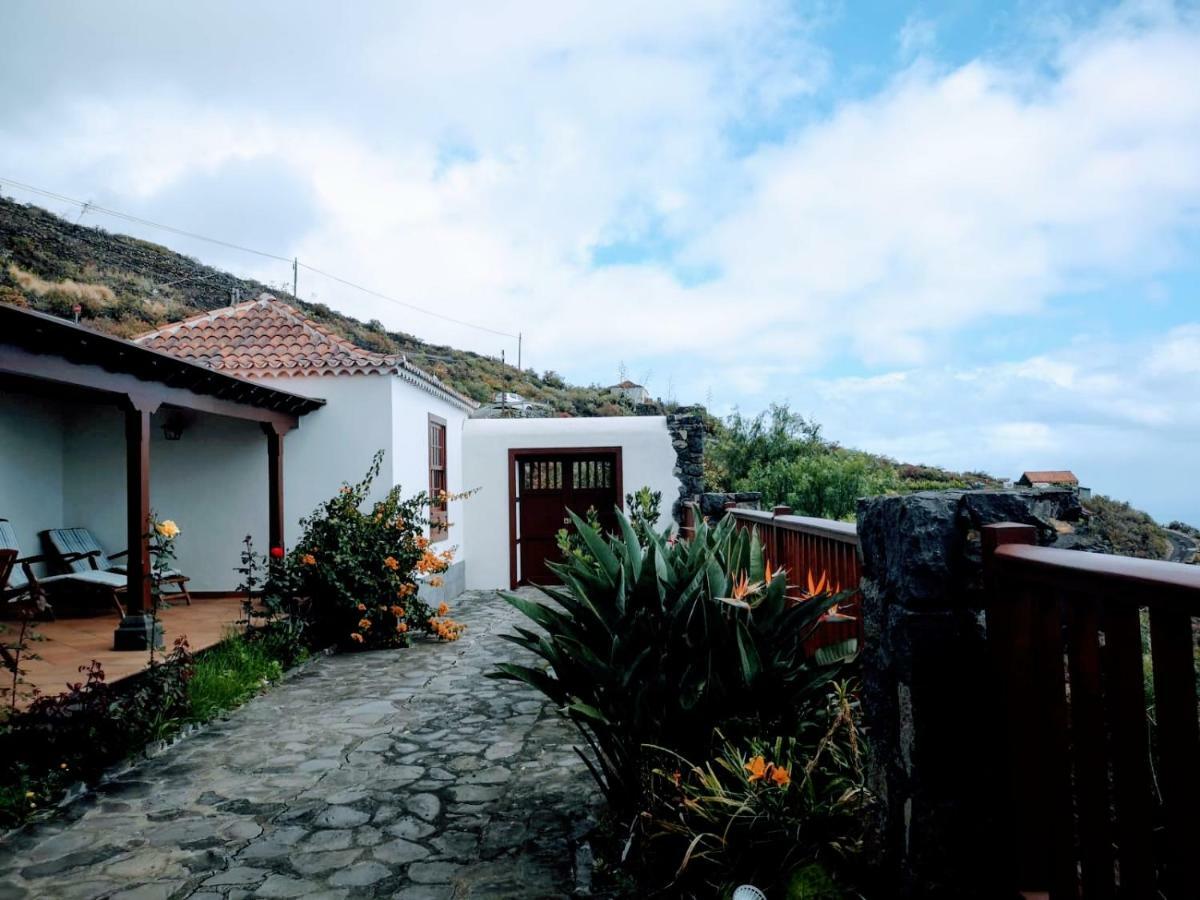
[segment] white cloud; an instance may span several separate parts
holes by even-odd
[[[925,368],[872,377],[805,381],[796,402],[825,424],[828,435],[846,444],[958,469],[979,469],[1014,479],[1022,470],[1070,468],[1093,488],[1139,504],[1164,520],[1177,517],[1200,522],[1200,491],[1193,473],[1200,440],[1200,393],[1195,376],[1200,358],[1200,324],[1177,327],[1160,338],[1121,342],[1081,341],[1066,349],[1024,360],[965,369]]]
[[[0,128],[0,173],[179,225],[263,219],[274,208],[295,209],[296,226],[267,247],[447,314],[526,334],[526,359],[584,381],[609,379],[619,359],[674,380],[676,396],[755,409],[825,369],[906,369],[904,375],[835,383],[842,399],[829,415],[879,416],[873,435],[900,455],[984,466],[988,446],[1030,447],[1069,450],[1060,427],[1062,409],[1087,411],[1073,434],[1144,434],[1176,441],[1191,408],[1178,383],[1196,375],[1195,335],[1177,331],[1141,369],[1164,388],[1130,394],[1123,369],[1092,366],[1073,352],[1049,354],[995,371],[963,367],[962,333],[1022,320],[1047,329],[1066,297],[1125,278],[1157,279],[1177,266],[1200,220],[1200,27],[1170,5],[1127,4],[1083,30],[1056,18],[1037,44],[1039,56],[984,57],[951,69],[938,63],[928,24],[914,18],[899,39],[916,58],[873,95],[841,101],[821,116],[802,103],[836,78],[813,21],[778,1],[711,0],[705,3],[363,4],[352,18],[325,6],[207,3],[203,15],[115,3],[60,12],[14,1],[0,15],[21,36],[0,59],[0,83],[45,72],[27,92],[5,92],[12,111]],[[501,340],[418,316],[305,273],[300,293],[430,339],[495,354]],[[662,257],[640,265],[593,267],[594,245],[649,232]],[[277,167],[288,176],[243,197],[194,189],[247,167]],[[279,282],[288,267],[185,243],[192,254]],[[931,403],[959,415],[958,397],[973,398],[970,441],[954,417],[927,416]],[[1162,307],[1162,288],[1130,293],[1128,304]],[[676,268],[711,273],[701,284],[684,287]],[[1022,412],[992,382],[1021,387]]]

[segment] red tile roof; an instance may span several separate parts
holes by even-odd
[[[201,314],[136,337],[136,343],[216,370],[246,378],[389,374],[401,376],[470,409],[478,405],[400,355],[379,354],[361,348],[303,315],[297,309],[265,293],[257,299]]]
[[[1040,483],[1049,484],[1078,484],[1078,479],[1070,470],[1051,470],[1047,471],[1027,471],[1022,474],[1020,481],[1032,484]]]

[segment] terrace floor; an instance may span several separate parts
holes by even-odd
[[[60,898],[240,900],[249,897],[389,897],[404,900],[478,900],[556,898],[588,894],[592,862],[586,842],[598,801],[596,788],[573,748],[578,736],[545,699],[523,684],[483,678],[495,664],[525,653],[501,639],[522,617],[493,592],[469,592],[454,602],[454,618],[469,625],[463,639],[450,645],[422,639],[409,649],[330,656],[313,660],[285,682],[152,759],[141,763],[68,807],[57,820],[29,826],[0,843],[0,898]]]
[[[82,680],[79,669],[95,660],[100,662],[110,683],[143,670],[149,664],[148,652],[113,651],[113,634],[120,622],[114,610],[93,615],[65,617],[53,621],[32,623],[32,631],[42,639],[29,642],[30,651],[40,658],[24,660],[26,689],[35,687],[44,694],[57,694],[68,684]],[[165,647],[169,651],[177,637],[185,634],[193,652],[217,644],[241,616],[242,600],[236,596],[212,599],[194,599],[190,607],[178,600],[160,611]],[[6,639],[12,638],[19,623],[8,621]]]

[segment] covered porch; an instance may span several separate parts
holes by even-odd
[[[15,591],[27,570],[36,582],[64,571],[49,551],[48,531],[72,527],[88,528],[104,551],[92,561],[107,569],[107,556],[128,550],[117,589],[126,614],[119,620],[113,604],[90,603],[68,582],[59,582],[46,592],[60,621],[36,626],[49,640],[36,646],[39,655],[71,670],[65,648],[76,647],[83,666],[96,657],[98,635],[106,632],[111,650],[146,650],[157,637],[151,610],[153,589],[149,540],[151,513],[178,520],[183,530],[177,567],[192,580],[195,605],[176,602],[163,616],[167,631],[188,629],[191,642],[212,631],[212,644],[239,615],[237,603],[229,600],[241,538],[249,532],[260,538],[259,551],[284,544],[283,473],[285,435],[324,401],[253,383],[40,313],[0,305],[0,519],[6,519],[20,559],[33,560],[9,575],[3,615],[8,619],[22,598]],[[229,468],[258,473],[240,483],[223,476]],[[258,465],[228,466],[257,454]],[[65,618],[90,611],[91,619]]]

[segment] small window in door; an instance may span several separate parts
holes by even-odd
[[[430,414],[429,419],[429,482],[430,504],[430,539],[435,542],[446,540],[448,536],[447,465],[446,421]]]

